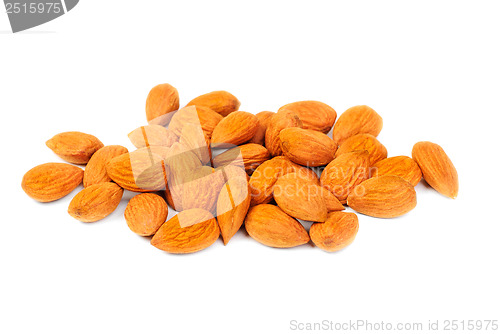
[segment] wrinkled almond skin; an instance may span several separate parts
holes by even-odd
[[[412,156],[419,166],[425,180],[430,186],[443,195],[453,199],[457,197],[459,188],[458,173],[452,162],[443,149],[439,145],[430,142],[424,141],[415,144],[412,151]]]
[[[193,106],[191,105],[207,107],[218,113],[224,117],[228,115],[233,112],[238,110],[240,105],[240,101],[233,95],[226,91],[215,91],[197,97],[189,102],[186,106]]]
[[[346,204],[348,196],[355,187],[368,178],[369,174],[369,155],[367,151],[363,150],[343,154],[333,160],[323,171],[320,178],[321,185],[333,193],[342,204]]]
[[[129,133],[128,136],[133,145],[137,148],[147,147],[152,146],[161,146],[168,147],[172,146],[176,141],[177,143],[178,138],[173,132],[167,129],[163,126],[154,124],[150,124],[145,126],[142,126]]]
[[[151,244],[158,249],[171,253],[180,254],[193,253],[205,249],[214,243],[219,237],[220,231],[216,220],[211,213],[202,209],[189,209],[181,212],[163,224],[151,240]]]
[[[333,212],[328,215],[328,219],[323,223],[318,223],[312,224],[309,232],[312,242],[319,248],[328,252],[333,252],[341,250],[351,244],[354,240],[359,229],[358,219],[356,214],[347,212]]]
[[[329,163],[333,160],[337,147],[333,140],[323,133],[318,131],[299,128],[297,127],[292,127],[281,130],[280,135],[281,148],[284,156],[288,157],[291,161],[304,166],[314,167],[327,165]]]
[[[223,187],[218,197],[217,206],[217,218],[224,244],[225,246],[241,227],[244,221],[250,205],[250,193],[248,187],[248,183],[245,179],[237,178],[229,179]]]
[[[179,139],[179,142],[184,145],[187,149],[191,150],[198,158],[202,164],[208,164],[211,160],[211,156],[212,154],[210,144],[210,140],[203,131],[199,125],[191,124],[186,124],[182,129],[181,135]]]
[[[265,145],[265,133],[270,122],[271,118],[275,113],[270,111],[263,111],[258,113],[257,112],[256,116],[258,120],[258,127],[256,132],[254,136],[250,141],[250,143],[253,143],[261,145]]]
[[[367,133],[377,137],[381,130],[383,125],[382,117],[371,108],[365,105],[350,107],[345,112],[341,114],[333,128],[333,140],[340,145],[348,138],[360,133]]]
[[[95,136],[80,132],[73,131],[71,132],[65,132],[57,134],[46,142],[46,145],[56,154],[62,159],[71,163],[83,165],[87,164],[93,154],[105,145],[97,138]]]
[[[250,113],[242,111],[237,111],[232,113],[219,122],[212,133],[212,146],[220,148],[229,147],[245,143],[252,139],[257,130],[258,124],[258,120],[256,116]]]
[[[345,208],[339,200],[334,194],[324,187],[322,187],[323,195],[327,207],[327,211],[329,212],[336,211],[340,211],[345,210]]]
[[[282,106],[278,111],[278,113],[286,111],[291,111],[297,114],[302,122],[303,128],[318,131],[326,134],[330,131],[334,124],[337,116],[337,114],[335,110],[326,104],[318,101],[299,101]]]
[[[168,128],[170,130],[179,137],[181,136],[182,130],[187,124],[193,124],[197,126],[201,127],[206,137],[210,139],[212,135],[213,131],[217,125],[224,117],[211,109],[207,107],[199,106],[189,106],[181,109],[175,113],[170,122]]]
[[[151,89],[147,97],[146,104],[146,113],[147,121],[155,124],[166,125],[172,116],[174,111],[179,110],[179,95],[177,89],[169,84],[160,84]]]
[[[198,169],[191,172],[185,180],[185,182],[182,186],[182,193],[181,198],[182,202],[181,206],[183,210],[195,208],[200,208],[215,214],[215,212],[218,196],[225,183],[224,176],[221,171],[217,171],[212,168],[207,166],[203,166]],[[175,207],[179,207],[178,203],[175,203]]]
[[[355,151],[364,150],[368,151],[370,157],[369,162],[370,166],[383,159],[387,158],[387,149],[373,135],[369,134],[361,133],[348,138],[341,144],[336,152],[336,156],[346,153]]]
[[[371,177],[376,177],[385,175],[389,175],[398,176],[402,178],[407,181],[415,187],[420,181],[422,177],[422,173],[419,166],[412,158],[405,156],[395,156],[397,157],[392,157],[381,160],[374,164],[370,170],[371,172]]]
[[[68,213],[77,220],[84,222],[94,222],[102,219],[106,217],[114,211],[120,203],[123,193],[123,189],[115,183],[109,182],[97,184],[85,188],[76,195],[69,204]]]
[[[167,219],[168,211],[168,207],[166,202],[161,196],[151,193],[144,193],[135,196],[130,200],[125,210],[124,215],[127,224],[131,231],[141,236],[149,236],[154,235]]]
[[[84,172],[81,168],[65,163],[46,163],[35,167],[28,171],[23,177],[21,185],[25,193],[30,197],[40,202],[51,202],[59,199],[67,195],[82,183]]]
[[[127,148],[119,145],[108,145],[110,146],[105,146],[97,151],[91,158],[85,168],[83,180],[83,186],[87,187],[94,184],[111,181],[111,178],[108,176],[106,168],[107,164],[114,158],[123,154],[129,153],[128,152]]]
[[[322,191],[323,188],[315,183],[305,179],[296,173],[289,173],[279,177],[273,189],[273,195],[275,200],[278,205],[284,212],[293,217],[298,219],[317,222],[324,222],[327,217],[327,206]]]
[[[281,147],[280,133],[283,129],[293,127],[302,127],[302,123],[298,115],[291,111],[286,111],[281,113],[277,113],[272,116],[267,127],[265,135],[265,147],[268,149],[272,156],[279,156],[283,154]]]
[[[310,239],[308,234],[304,227],[295,219],[289,216],[278,207],[270,204],[262,204],[250,208],[245,221],[245,226],[246,230],[251,237],[262,244],[270,247],[281,248],[288,248],[306,244]]]
[[[391,218],[398,217],[407,213],[413,209],[417,205],[416,193],[413,186],[408,182],[397,176],[388,175],[375,178],[368,179],[357,186],[350,194],[347,200],[347,205],[357,212],[370,216],[380,218]]]
[[[251,175],[257,167],[263,163],[271,158],[269,151],[264,147],[257,144],[250,143],[235,147],[224,152],[213,158],[214,167],[218,167],[233,164],[244,168],[248,175]]]

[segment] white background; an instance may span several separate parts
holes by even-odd
[[[218,333],[291,333],[290,321],[308,322],[360,320],[394,322],[439,320],[500,319],[498,257],[500,253],[498,207],[498,124],[500,83],[499,2],[491,1],[104,1],[84,1],[61,18],[22,33],[12,34],[3,7],[0,16],[0,110],[2,130],[0,263],[0,333]],[[149,240],[135,235],[128,229],[122,215],[131,192],[109,218],[93,224],[78,223],[65,212],[73,194],[52,204],[40,204],[27,197],[19,187],[24,173],[37,164],[59,160],[45,145],[45,141],[58,132],[74,130],[95,134],[106,144],[121,144],[131,148],[126,133],[145,123],[144,101],[150,88],[165,81],[179,88],[182,106],[197,95],[221,89],[230,91],[242,101],[241,109],[255,113],[264,110],[276,111],[282,104],[312,98],[329,104],[340,113],[352,105],[367,104],[384,117],[384,127],[379,137],[391,155],[411,154],[412,144],[423,139],[439,143],[453,160],[460,177],[460,191],[457,200],[448,199],[421,184],[417,185],[418,207],[399,219],[384,220],[359,215],[360,227],[355,243],[343,251],[330,254],[308,245],[286,250],[267,248],[240,231],[225,248],[220,240],[204,252],[183,256],[168,255],[149,245]]]

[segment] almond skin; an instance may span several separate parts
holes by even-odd
[[[115,183],[108,182],[92,185],[79,192],[72,200],[69,205],[68,212],[71,216],[80,221],[85,222],[94,222],[105,218],[115,210],[120,202],[123,194],[123,189]]]
[[[216,220],[211,213],[202,209],[189,209],[181,212],[163,224],[151,240],[151,244],[158,249],[171,253],[180,254],[193,253],[205,249],[214,243],[219,237],[220,232]]]
[[[318,247],[328,252],[333,252],[341,250],[351,244],[354,240],[357,234],[359,227],[358,219],[356,214],[347,212],[333,212],[328,215],[328,219],[323,223],[318,223],[312,224],[309,232],[312,242]]]
[[[365,105],[361,105],[359,106],[351,107],[341,114],[333,128],[333,140],[340,145],[348,138],[360,133],[367,133],[377,137],[381,130],[383,125],[382,117],[371,108]]]
[[[193,124],[186,124],[182,129],[181,136],[180,134],[179,142],[184,145],[187,149],[191,150],[198,158],[202,164],[208,164],[211,160],[211,156],[212,154],[210,146],[210,141],[199,125]]]
[[[163,146],[168,147],[172,146],[176,141],[177,143],[178,138],[173,132],[167,129],[163,126],[154,124],[151,124],[146,126],[142,126],[129,133],[128,136],[133,145],[137,148],[147,147],[152,146]]]
[[[106,168],[107,164],[114,158],[123,154],[129,153],[128,152],[127,148],[119,145],[108,145],[110,146],[105,146],[97,151],[91,158],[86,166],[84,173],[83,184],[84,188],[94,184],[111,181],[111,178],[108,176]]]
[[[298,221],[289,216],[278,207],[270,204],[262,204],[250,208],[245,221],[245,227],[249,235],[254,239],[264,245],[277,248],[288,248],[306,244],[310,239],[308,233]]]
[[[394,218],[405,214],[412,210],[417,205],[416,193],[413,186],[408,182],[397,176],[386,175],[375,178],[368,179],[357,186],[350,194],[347,200],[348,206],[360,213],[370,216],[380,218]]]
[[[189,102],[186,106],[191,106],[193,105],[198,106],[207,107],[218,113],[224,117],[228,115],[233,112],[238,110],[240,105],[240,101],[233,95],[226,91],[215,91],[197,97]]]
[[[380,161],[374,164],[370,170],[372,177],[376,177],[385,175],[389,175],[398,176],[402,178],[410,183],[415,186],[419,183],[422,177],[422,173],[419,166],[412,158],[405,156],[397,156],[395,157],[387,158]]]
[[[149,236],[154,235],[167,219],[168,211],[168,207],[166,202],[161,196],[151,193],[144,193],[134,196],[129,202],[124,213],[125,219],[129,228],[135,233],[141,236]]]
[[[328,212],[345,210],[345,208],[339,200],[334,194],[324,187],[322,187],[323,195],[327,208]]]
[[[182,187],[182,193],[181,198],[182,202],[181,206],[183,210],[195,208],[200,208],[210,212],[215,213],[218,196],[225,183],[224,176],[221,171],[217,171],[212,168],[207,166],[204,166],[190,172],[183,185],[177,185]],[[175,207],[178,207],[177,202]]]
[[[233,237],[243,224],[250,205],[250,193],[248,187],[248,183],[245,179],[237,178],[229,179],[223,187],[218,197],[217,206],[217,218],[224,244],[225,246],[232,237]]]
[[[314,167],[326,165],[332,161],[335,155],[337,148],[336,144],[325,134],[321,132],[313,130],[309,130],[296,127],[290,127],[282,130],[279,135],[283,154],[291,160],[291,161],[301,165]]]
[[[280,133],[283,129],[293,127],[302,127],[302,123],[299,118],[297,114],[291,111],[288,111],[273,115],[270,120],[265,134],[265,147],[268,149],[272,156],[279,156],[283,154],[281,146]]]
[[[213,162],[215,167],[219,167],[232,164],[239,166],[243,168],[244,167],[248,175],[251,175],[257,167],[263,163],[271,158],[269,151],[264,147],[257,144],[250,143],[235,147],[224,152],[213,158]]]
[[[151,89],[147,97],[146,104],[146,113],[147,121],[163,125],[168,124],[169,119],[173,114],[172,112],[179,109],[179,95],[177,89],[169,84],[160,84]]]
[[[334,124],[337,116],[337,114],[335,110],[326,104],[318,101],[299,101],[282,106],[278,111],[278,113],[286,111],[292,111],[297,114],[302,122],[303,128],[318,131],[326,134],[330,131]]]
[[[275,200],[278,205],[284,212],[293,217],[298,219],[317,222],[324,222],[327,217],[327,206],[320,186],[301,177],[296,173],[289,173],[278,178],[273,189],[273,195]]]
[[[170,122],[168,128],[170,130],[179,137],[181,136],[182,130],[187,124],[193,124],[201,127],[207,138],[211,138],[213,131],[217,125],[224,117],[211,109],[207,107],[199,106],[189,106],[181,109],[175,113]]]
[[[219,122],[212,134],[212,146],[220,148],[229,147],[247,142],[255,135],[258,125],[258,120],[256,116],[250,113],[241,111],[237,111],[232,113]]]
[[[265,144],[265,133],[270,122],[271,118],[275,113],[270,111],[264,111],[257,113],[256,116],[258,120],[258,127],[256,132],[254,136],[250,141],[252,143],[263,145]]]
[[[65,163],[46,163],[35,167],[28,171],[23,177],[21,185],[25,193],[30,197],[40,202],[49,202],[57,200],[67,195],[75,189],[83,181],[84,172],[81,168]]]
[[[62,159],[68,162],[82,165],[87,164],[93,154],[98,150],[104,146],[100,140],[94,136],[85,133],[73,131],[74,132],[65,132],[57,134],[46,142],[46,145],[56,154]]]
[[[440,146],[434,143],[424,141],[415,144],[412,151],[412,156],[419,166],[425,180],[430,186],[443,195],[453,199],[457,197],[459,187],[458,174],[451,160]]]
[[[321,185],[334,194],[342,204],[346,204],[347,198],[348,196],[355,187],[368,178],[369,174],[369,155],[367,151],[363,150],[343,154],[333,160],[323,171],[320,178]]]
[[[369,162],[370,166],[383,159],[387,158],[387,150],[372,134],[361,133],[348,138],[341,144],[336,152],[336,156],[346,153],[360,150],[364,150],[368,151],[370,157]]]

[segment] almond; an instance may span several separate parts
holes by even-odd
[[[453,199],[457,197],[459,188],[458,173],[449,157],[439,145],[429,142],[424,141],[415,144],[412,151],[412,156],[419,166],[425,180],[430,186],[443,195]]]
[[[280,137],[280,133],[283,129],[293,127],[302,127],[302,124],[297,114],[291,111],[285,111],[278,114],[273,115],[270,120],[265,134],[265,145],[267,149],[268,149],[272,156],[278,156],[282,155],[282,151]]]
[[[345,210],[345,208],[339,200],[334,194],[324,187],[322,187],[323,195],[327,207],[327,211],[329,212],[336,211],[340,211]]]
[[[343,154],[336,158],[330,163],[326,167],[323,171],[320,178],[321,185],[334,194],[342,204],[345,204],[348,196],[353,189],[359,184],[367,179],[369,175],[369,155],[367,151],[363,150]]]
[[[56,135],[45,143],[55,154],[56,154],[65,161],[76,164],[87,164],[93,154],[98,150],[104,146],[101,141],[94,136],[80,132],[72,131],[74,132],[64,132]]]
[[[94,222],[105,218],[115,210],[120,202],[123,194],[123,189],[115,183],[109,182],[102,183],[89,186],[78,193],[72,200],[69,205],[68,212],[71,216],[80,221],[85,222]]]
[[[192,124],[201,127],[207,138],[211,138],[213,131],[217,125],[224,117],[211,109],[207,107],[199,106],[189,106],[181,109],[175,113],[170,122],[168,128],[175,134],[180,138],[183,127],[188,124]]]
[[[281,148],[284,155],[290,159],[291,161],[301,165],[314,167],[327,165],[329,163],[333,160],[337,147],[335,143],[325,134],[321,132],[313,130],[309,130],[296,127],[282,129],[279,136],[281,144]]]
[[[118,145],[108,145],[110,146],[105,146],[97,151],[91,158],[85,168],[83,180],[83,186],[87,187],[94,184],[111,181],[111,178],[108,176],[106,168],[107,164],[114,158],[123,154],[129,153],[125,147]]]
[[[35,167],[28,171],[23,177],[21,185],[25,193],[30,197],[40,202],[49,202],[57,200],[67,195],[74,190],[77,186],[81,184],[84,175],[84,171],[80,168],[66,163],[46,163]]]
[[[181,197],[182,203],[180,207],[184,210],[195,208],[200,208],[210,212],[215,212],[218,196],[225,182],[223,173],[220,171],[215,171],[212,167],[204,166],[190,172],[182,185],[177,184],[176,187],[182,187],[182,193]],[[179,207],[178,203],[174,203],[176,207]]]
[[[146,126],[142,126],[129,133],[128,136],[133,145],[137,148],[147,147],[152,146],[163,146],[168,147],[172,146],[176,141],[177,143],[178,138],[173,132],[167,129],[163,126],[154,124],[151,124]]]
[[[370,157],[369,162],[370,166],[383,159],[387,158],[387,150],[372,134],[361,133],[348,138],[341,144],[336,152],[336,156],[346,153],[355,151],[364,150],[368,151]]]
[[[308,234],[304,227],[295,219],[289,216],[278,207],[270,204],[262,204],[250,208],[245,221],[245,228],[250,236],[257,241],[269,247],[284,248],[294,247],[307,243],[310,239]]]
[[[333,128],[333,140],[339,145],[348,138],[360,133],[367,133],[377,137],[383,127],[383,121],[380,115],[376,113],[373,109],[365,105],[361,105],[359,106],[351,107],[341,114]]]
[[[317,222],[324,222],[327,217],[327,206],[320,186],[301,177],[296,173],[289,173],[279,177],[273,188],[273,195],[275,200],[278,205],[284,212],[293,217],[298,219]]]
[[[265,133],[270,122],[271,118],[275,113],[270,111],[264,111],[257,113],[256,116],[258,120],[258,127],[256,132],[254,136],[250,141],[251,143],[255,143],[260,145],[264,145],[265,143]]]
[[[199,96],[191,101],[186,105],[189,106],[193,105],[198,106],[207,107],[225,117],[231,113],[238,110],[240,105],[240,101],[233,95],[226,91],[215,91]]]
[[[278,113],[286,111],[291,111],[296,113],[302,122],[303,128],[318,131],[326,134],[330,131],[334,124],[337,116],[337,114],[335,110],[326,104],[318,101],[299,101],[282,106],[278,111]]]
[[[160,84],[151,89],[147,97],[146,104],[146,113],[147,121],[155,124],[166,125],[172,116],[174,111],[179,110],[179,95],[177,89],[169,84]]]
[[[134,196],[129,202],[124,213],[125,219],[129,228],[135,233],[141,236],[150,236],[156,233],[166,220],[168,213],[168,207],[166,202],[161,196],[151,193],[144,193]]]
[[[158,249],[171,253],[181,254],[197,252],[206,248],[213,244],[219,237],[220,232],[216,220],[210,212],[202,209],[189,209],[181,212],[163,224],[151,240],[151,244]]]
[[[400,216],[412,210],[416,205],[416,193],[413,186],[408,182],[397,176],[386,175],[366,180],[357,186],[349,195],[347,202],[348,206],[360,213],[370,216],[381,218],[392,218]]]
[[[387,158],[379,161],[373,165],[371,169],[370,169],[372,177],[376,177],[385,175],[389,175],[398,176],[402,178],[410,183],[415,186],[419,183],[422,177],[422,173],[419,166],[412,158],[405,156],[397,156],[395,157]]]
[[[250,143],[235,147],[224,152],[220,154],[213,159],[214,166],[217,167],[233,164],[245,168],[247,174],[251,175],[256,168],[264,162],[271,158],[269,151],[264,147],[257,144]]]
[[[186,124],[182,129],[181,135],[178,141],[194,153],[201,162],[203,164],[208,164],[211,160],[211,154],[210,141],[199,125],[191,124]]]
[[[328,215],[327,220],[323,223],[313,223],[309,232],[312,242],[318,247],[328,252],[334,252],[345,248],[353,242],[357,234],[359,227],[358,219],[356,214],[347,212],[333,212]]]
[[[245,143],[252,139],[257,130],[258,124],[258,120],[256,116],[250,113],[241,111],[237,111],[232,113],[219,122],[212,134],[212,145],[219,148],[228,147]]]
[[[223,187],[218,197],[217,206],[217,218],[224,244],[225,246],[241,227],[248,211],[251,197],[248,187],[248,183],[245,179],[237,178],[232,178],[227,181]]]

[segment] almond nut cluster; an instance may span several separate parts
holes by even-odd
[[[419,142],[414,145],[411,156],[388,157],[387,149],[377,138],[383,127],[382,117],[370,107],[362,105],[349,108],[337,118],[337,112],[325,103],[314,101],[303,101],[286,104],[276,112],[266,111],[255,114],[239,110],[240,103],[236,97],[225,91],[216,91],[199,96],[180,109],[178,90],[169,84],[161,84],[151,89],[146,102],[146,116],[148,124],[131,131],[128,136],[136,149],[130,152],[121,145],[105,146],[98,138],[82,132],[68,132],[57,134],[46,142],[47,146],[65,162],[47,163],[34,167],[23,176],[22,187],[28,196],[40,202],[49,202],[62,199],[83,183],[83,188],[69,203],[68,214],[83,222],[94,222],[110,215],[118,206],[125,190],[138,193],[128,202],[124,214],[126,222],[131,231],[141,236],[150,237],[153,246],[170,253],[192,253],[207,248],[221,237],[225,246],[243,226],[250,237],[267,246],[279,248],[289,248],[311,242],[322,250],[333,252],[345,248],[355,239],[359,226],[357,214],[344,211],[346,206],[361,214],[381,218],[394,218],[405,214],[415,208],[417,201],[414,187],[423,179],[434,189],[447,197],[456,198],[458,191],[458,174],[450,159],[439,145],[429,142]],[[175,210],[178,214],[167,220],[169,210]],[[302,221],[312,222],[308,231]]]

